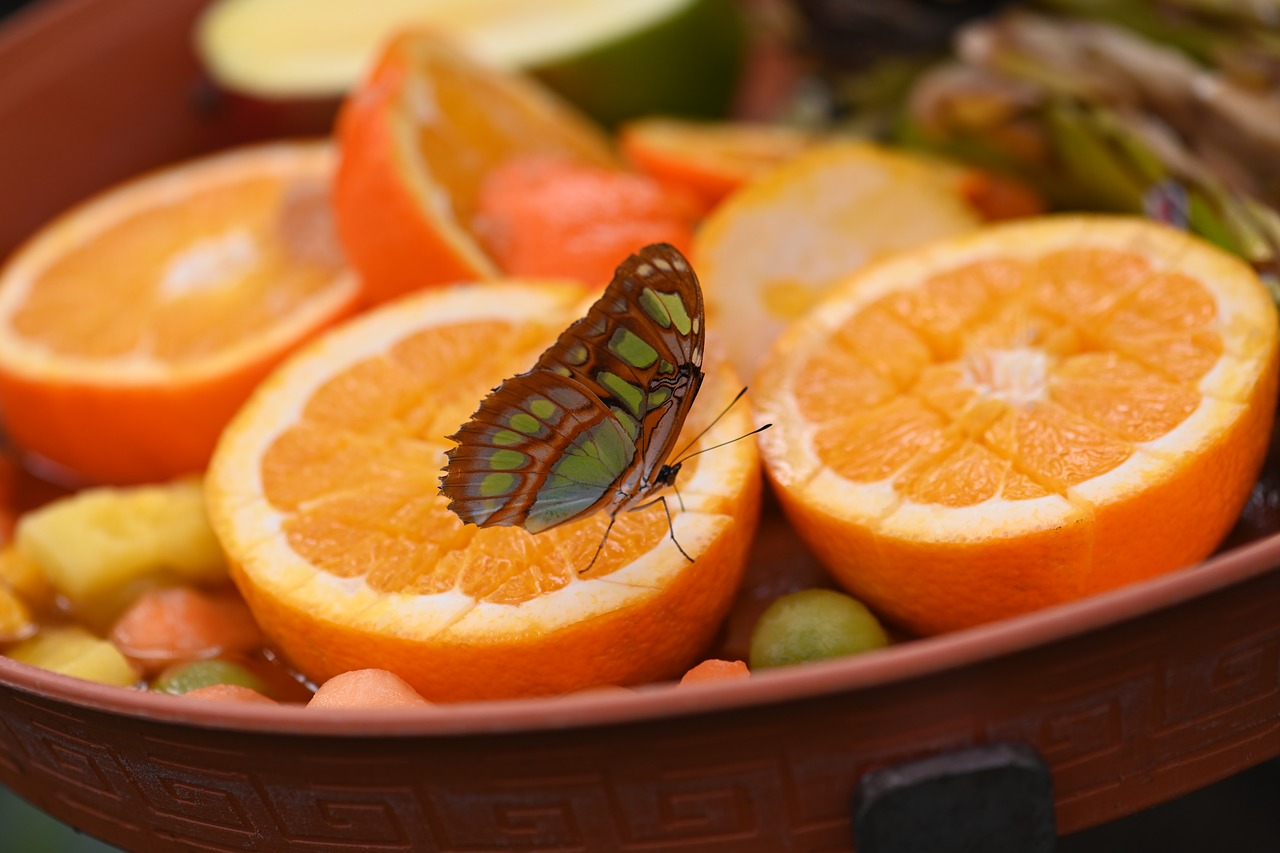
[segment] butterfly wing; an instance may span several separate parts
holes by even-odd
[[[609,286],[583,319],[572,324],[539,358],[532,370],[508,379],[483,400],[473,417],[449,438],[458,444],[449,453],[440,489],[462,520],[482,526],[515,525],[536,532],[608,507],[615,512],[641,500],[669,456],[702,380],[703,304],[699,283],[686,259],[672,246],[657,244],[635,254],[622,263]]]
[[[652,475],[667,460],[702,381],[704,308],[701,288],[692,267],[680,252],[669,244],[654,244],[634,254],[619,266],[610,285],[584,318],[571,325],[539,359],[535,367],[573,377],[594,392],[640,449],[640,477],[635,485],[650,484]]]
[[[472,418],[450,437],[458,445],[447,452],[448,460],[440,491],[450,499],[450,508],[466,522],[484,526],[520,526],[535,533],[577,517],[585,516],[610,503],[618,482],[635,461],[637,447],[611,414],[583,384],[555,372],[536,370],[507,379],[485,398]]]

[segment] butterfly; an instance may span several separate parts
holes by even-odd
[[[482,526],[518,526],[535,533],[603,511],[611,515],[597,557],[619,513],[666,501],[654,494],[674,483],[682,463],[668,461],[703,380],[704,307],[700,284],[688,260],[672,245],[653,244],[632,255],[619,266],[609,285],[583,318],[570,325],[528,371],[505,380],[483,399],[473,416],[452,435],[440,490],[449,500],[449,508],[465,522]]]

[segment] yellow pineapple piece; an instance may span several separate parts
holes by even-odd
[[[6,643],[27,638],[34,634],[37,626],[30,609],[20,596],[4,582],[0,580],[0,643]]]
[[[139,674],[121,652],[108,641],[100,638],[80,626],[61,626],[45,629],[19,644],[7,653],[9,657],[28,664],[59,673],[93,681],[127,687],[138,682]]]
[[[11,543],[0,547],[0,586],[7,586],[28,606],[37,611],[43,612],[52,608],[56,593],[49,579],[37,561]]]
[[[208,523],[202,483],[196,479],[185,479],[168,484],[120,488],[93,488],[56,501],[24,515],[18,522],[14,541],[21,552],[37,562],[57,590],[76,604],[143,582],[151,576],[170,576],[194,584],[220,582],[227,577],[223,553]]]

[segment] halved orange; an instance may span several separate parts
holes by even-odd
[[[265,383],[226,431],[206,478],[210,514],[238,587],[271,640],[316,682],[353,669],[391,670],[432,701],[560,693],[603,684],[626,685],[677,677],[704,655],[732,601],[760,507],[758,453],[751,439],[688,460],[669,498],[675,540],[661,505],[620,515],[595,563],[591,563],[610,519],[601,514],[534,534],[517,527],[465,527],[437,492],[449,435],[470,416],[483,395],[505,377],[530,368],[543,348],[589,307],[585,289],[574,284],[505,281],[430,289],[374,309],[304,348]],[[728,404],[739,387],[731,372],[713,365],[684,431],[690,437]],[[701,441],[704,445],[743,435],[750,429],[750,414],[739,404]]]
[[[123,184],[58,217],[18,250],[0,274],[0,401],[6,433],[22,450],[54,464],[72,479],[117,483],[162,480],[203,469],[222,428],[261,378],[298,343],[352,311],[360,291],[333,234],[327,194],[334,157],[325,143],[284,143],[241,149],[179,165]]]
[[[491,170],[516,154],[548,154],[602,167],[617,165],[608,137],[588,119],[530,78],[493,68],[461,51],[442,36],[423,31],[404,33],[393,39],[382,53],[371,76],[344,101],[336,130],[342,153],[334,188],[335,215],[344,247],[363,280],[368,301],[376,303],[429,285],[496,277],[500,270],[477,243],[472,232],[482,180]]]
[[[1264,286],[1248,266],[1197,238],[1141,219],[1073,216],[994,226],[883,261],[849,278],[779,338],[752,390],[761,418],[775,424],[760,440],[768,474],[793,525],[840,583],[893,621],[923,634],[962,628],[1064,602],[1193,564],[1211,553],[1236,520],[1251,490],[1269,441],[1277,386],[1277,312]]]

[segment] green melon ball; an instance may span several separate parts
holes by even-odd
[[[810,589],[784,595],[773,602],[760,617],[753,630],[750,647],[750,666],[752,670],[846,656],[886,646],[890,640],[875,616],[863,604],[847,594],[827,589]]]

